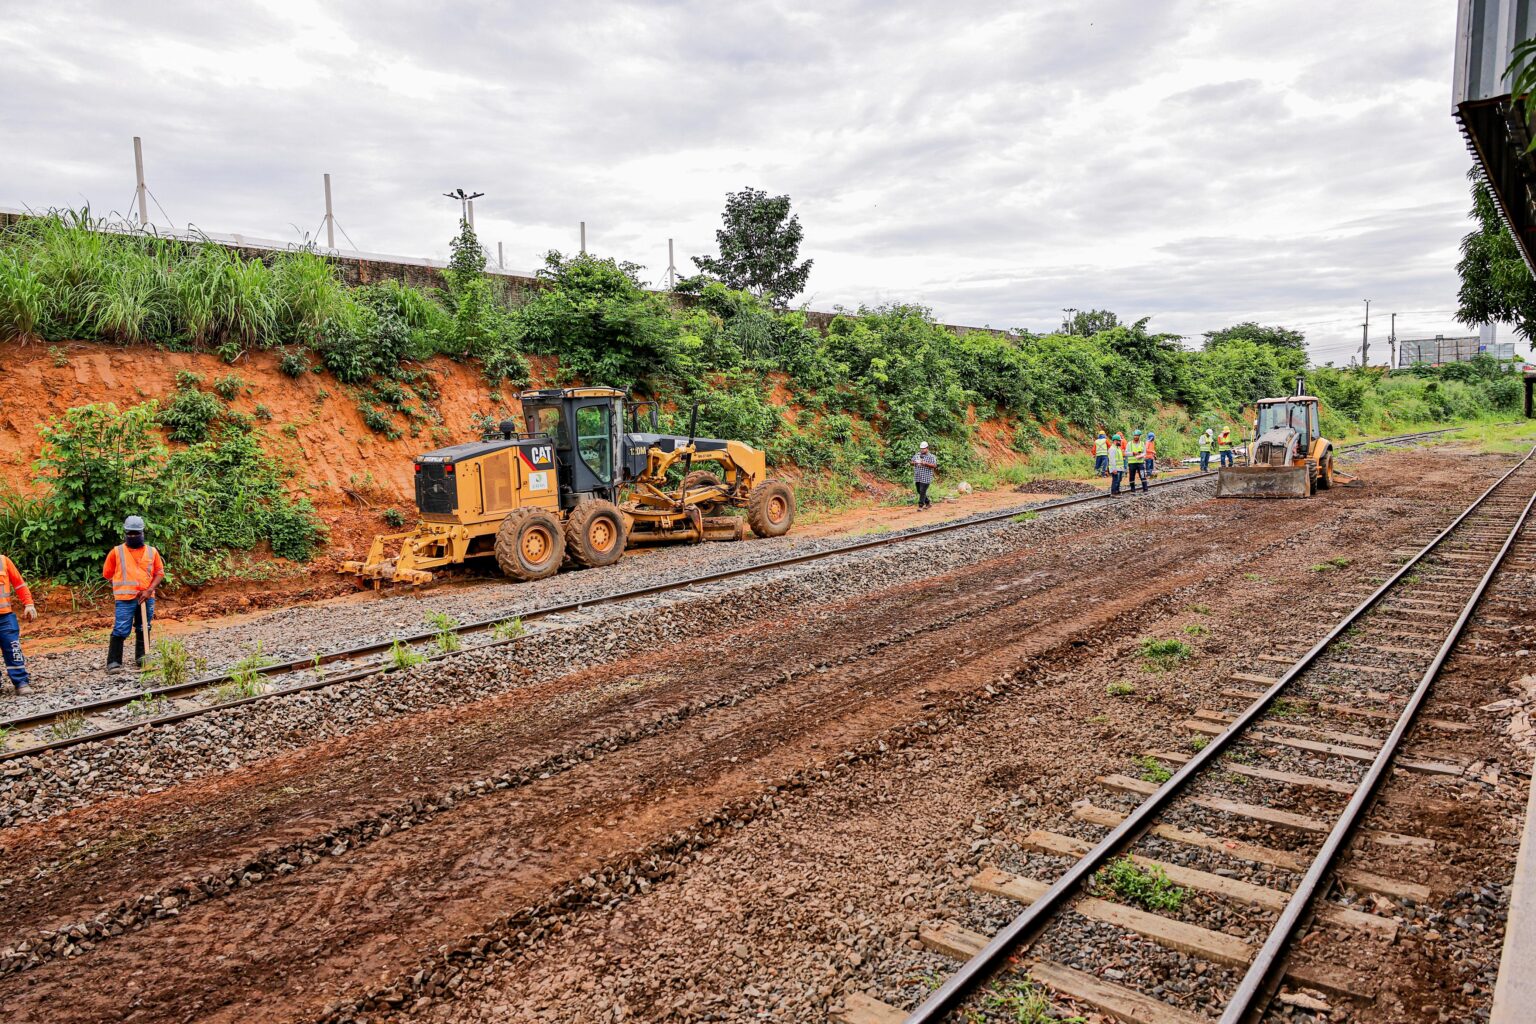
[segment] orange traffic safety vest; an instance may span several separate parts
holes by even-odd
[[[1229,445],[1231,436],[1230,430],[1223,429],[1218,438],[1218,444],[1224,447]]]
[[[9,560],[7,556],[0,555],[0,615],[9,614],[12,610],[15,592],[9,581]]]
[[[142,561],[136,564],[129,558],[127,544],[122,544],[116,550],[118,566],[112,582],[114,599],[120,601],[136,599],[141,592],[149,589],[157,549],[146,544]]]

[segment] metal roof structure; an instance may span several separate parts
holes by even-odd
[[[1536,274],[1536,155],[1526,152],[1532,138],[1526,120],[1516,112],[1507,73],[1515,46],[1536,34],[1531,0],[1459,0],[1452,111],[1493,193],[1500,210],[1528,267]]]

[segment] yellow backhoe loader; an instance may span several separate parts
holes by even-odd
[[[1217,497],[1286,498],[1309,498],[1319,489],[1330,489],[1335,482],[1333,443],[1321,435],[1319,420],[1319,398],[1303,394],[1304,381],[1298,380],[1296,394],[1290,397],[1262,399],[1258,402],[1254,436],[1247,446],[1247,465],[1221,468],[1218,475]]]
[[[525,391],[520,397],[525,430],[509,419],[480,440],[425,453],[415,460],[415,498],[421,521],[414,531],[376,536],[365,560],[345,562],[340,571],[377,586],[384,582],[423,583],[433,580],[433,571],[477,559],[492,559],[508,577],[525,581],[554,575],[564,564],[591,567],[615,564],[631,544],[744,540],[747,527],[758,537],[784,536],[794,523],[795,495],[787,481],[768,478],[764,452],[740,442],[659,433],[656,402],[629,403],[624,392],[604,386]],[[729,509],[744,509],[746,518],[722,514]]]

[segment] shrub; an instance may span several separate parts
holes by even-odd
[[[406,522],[406,517],[404,513],[397,508],[392,507],[384,510],[381,514],[382,520],[391,528],[398,529],[404,526]]]
[[[231,373],[223,376],[214,382],[213,389],[226,402],[233,401],[247,388],[247,382],[237,374]]]
[[[160,421],[167,429],[168,438],[188,445],[205,441],[213,424],[225,413],[226,408],[217,396],[201,390],[194,385],[178,382],[178,388],[160,415]]]
[[[279,371],[288,376],[294,378],[300,377],[311,369],[309,358],[304,352],[295,350],[284,351],[279,363]]]

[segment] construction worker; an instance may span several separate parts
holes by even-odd
[[[1201,472],[1208,472],[1210,455],[1214,441],[1214,434],[1211,428],[1207,427],[1200,436],[1198,440]]]
[[[131,631],[135,636],[135,663],[142,666],[154,614],[155,592],[165,575],[163,562],[157,550],[145,543],[145,521],[136,514],[126,517],[123,526],[123,543],[112,549],[104,564],[103,577],[111,582],[115,604],[114,624],[109,643],[107,671],[113,673],[121,671],[125,642]]]
[[[1234,465],[1234,455],[1231,444],[1231,430],[1224,425],[1217,439],[1221,467],[1230,467]]]
[[[1121,492],[1121,482],[1123,473],[1126,467],[1126,458],[1123,446],[1123,436],[1116,432],[1106,451],[1106,470],[1110,479],[1110,494],[1117,497]]]
[[[1094,444],[1094,467],[1096,475],[1105,476],[1108,472],[1108,456],[1109,442],[1104,431],[1100,430],[1096,436]]]
[[[1141,477],[1143,492],[1148,487],[1144,476],[1145,468],[1145,444],[1142,438],[1142,431],[1138,429],[1133,431],[1132,437],[1127,446],[1126,453],[1128,490],[1134,493],[1138,477]]]
[[[911,460],[914,470],[914,480],[918,498],[918,509],[931,508],[931,501],[927,495],[937,466],[936,458],[929,449],[929,445],[926,441],[920,443],[918,452]]]
[[[1154,476],[1156,471],[1156,456],[1155,433],[1148,431],[1144,450],[1144,469],[1143,478],[1144,482]]]
[[[20,642],[20,627],[16,608],[20,607],[20,615],[30,621],[35,620],[37,612],[29,587],[10,558],[0,553],[0,645],[7,674],[18,696],[29,691],[30,682]]]

